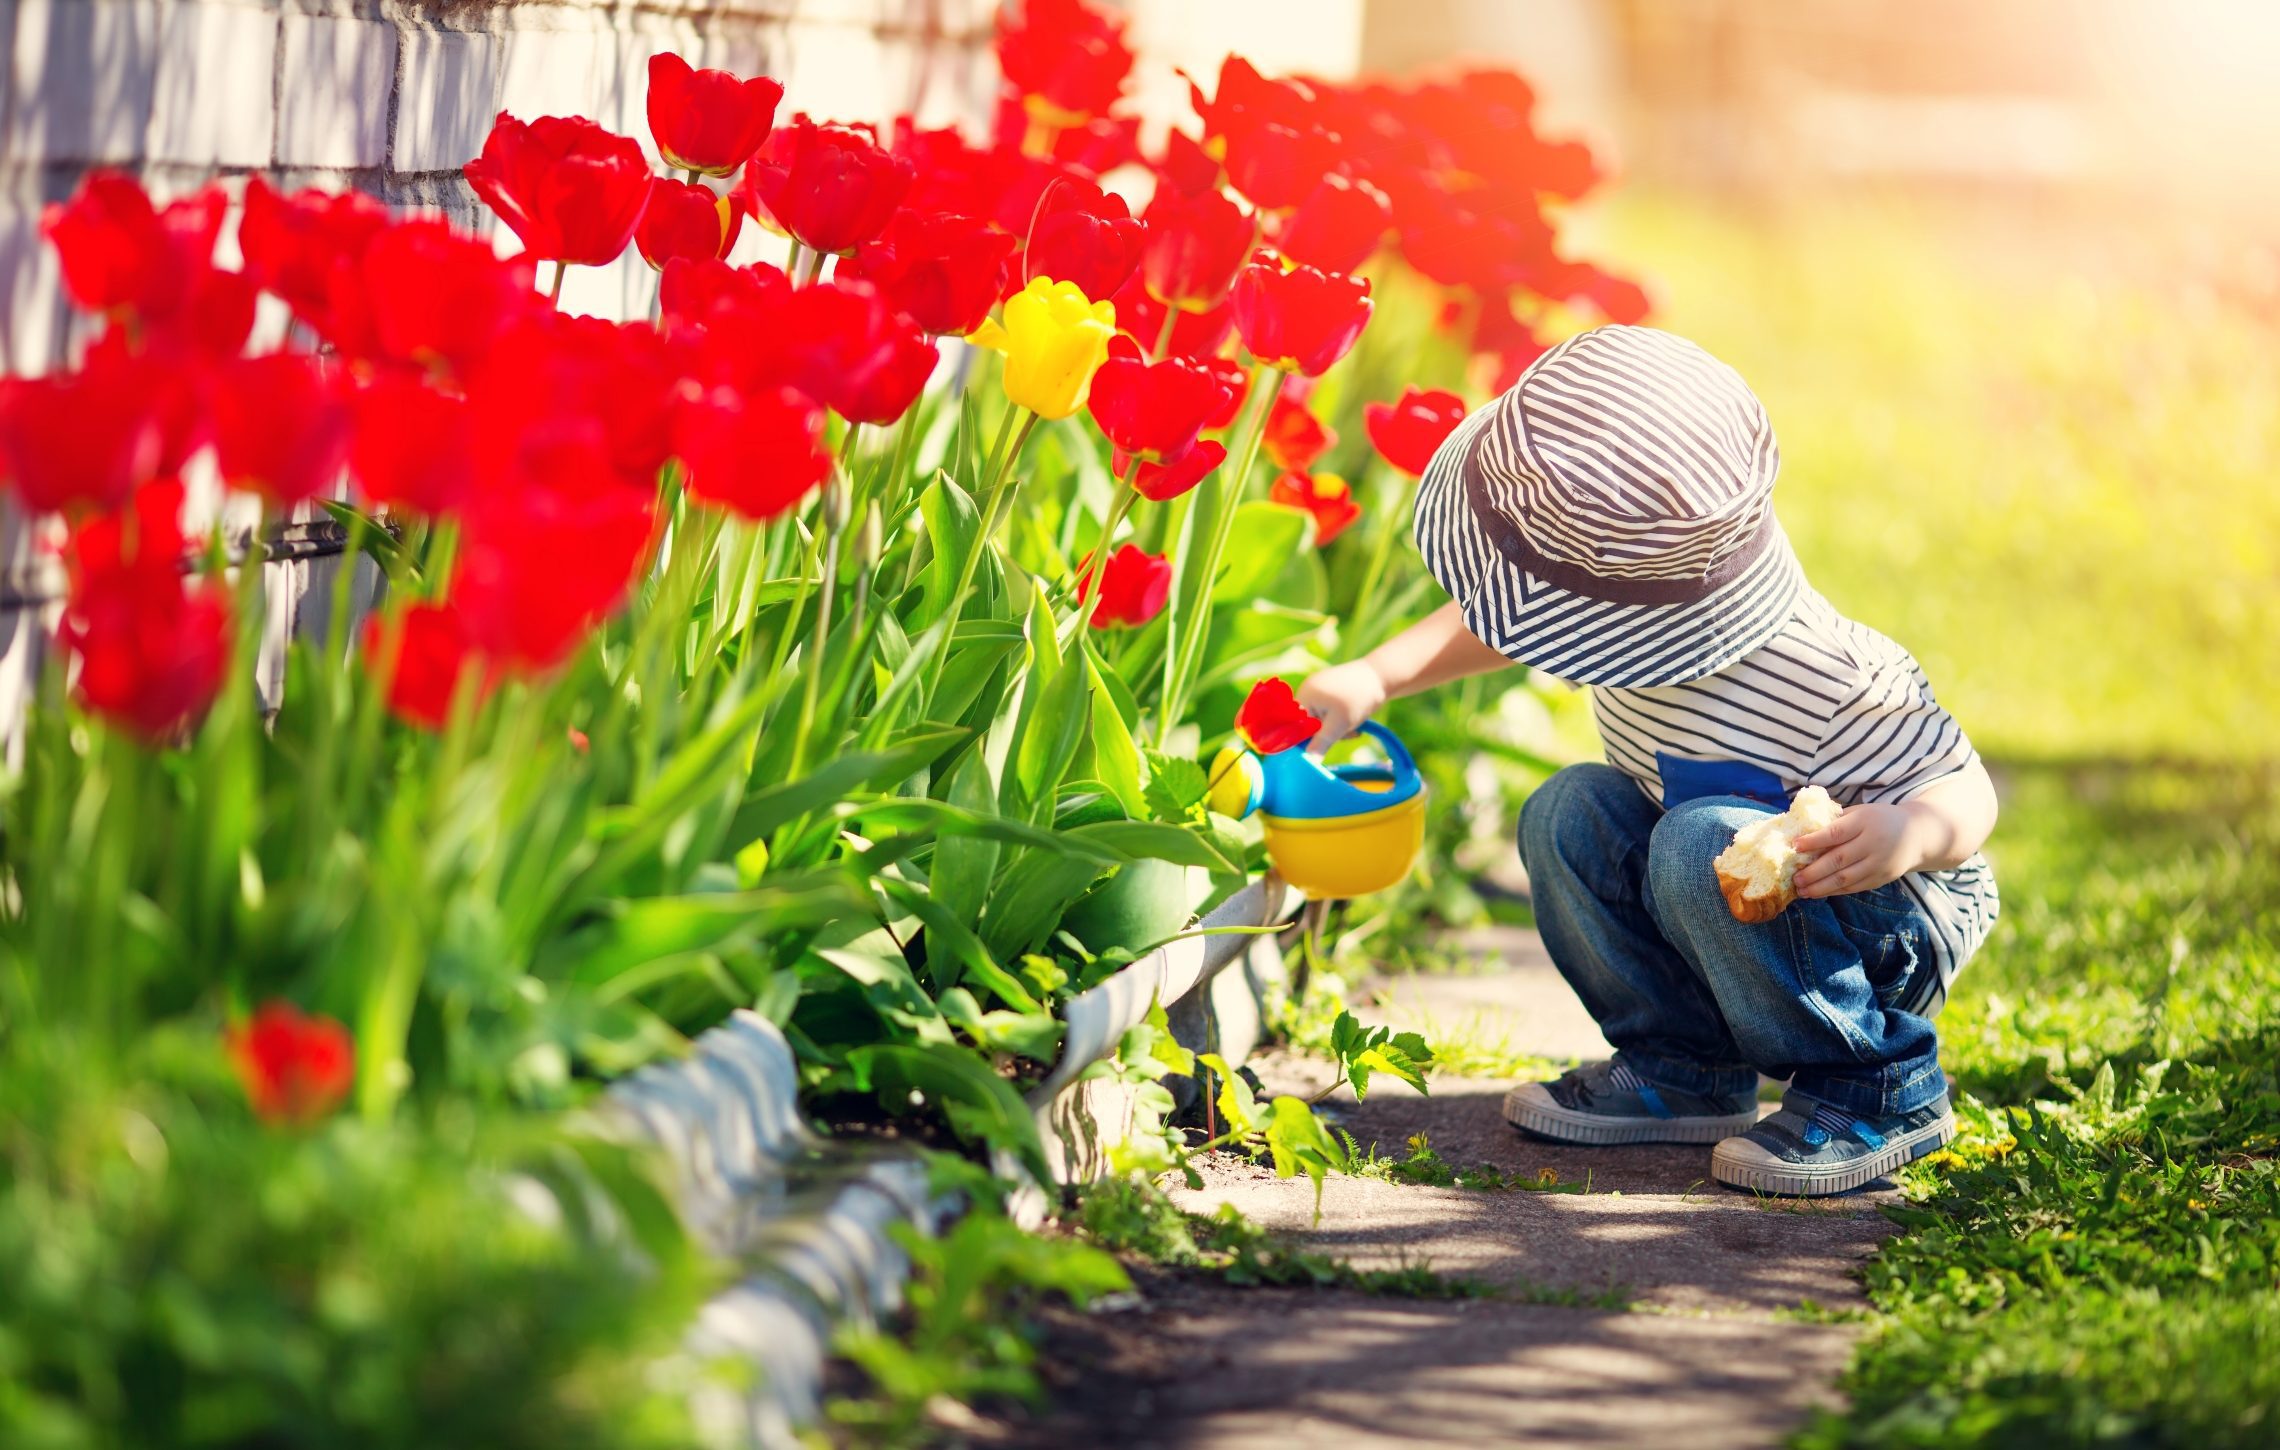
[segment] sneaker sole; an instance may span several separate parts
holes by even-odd
[[[1884,1148],[1866,1157],[1824,1166],[1797,1165],[1782,1161],[1757,1144],[1745,1141],[1723,1142],[1712,1151],[1712,1178],[1729,1187],[1772,1195],[1796,1197],[1832,1196],[1859,1188],[1945,1146],[1956,1136],[1957,1126],[1952,1114],[1887,1142]]]
[[[1538,1084],[1530,1083],[1511,1090],[1504,1099],[1503,1114],[1510,1125],[1541,1137],[1570,1144],[1611,1145],[1642,1143],[1712,1144],[1746,1131],[1757,1123],[1758,1111],[1714,1117],[1648,1118],[1642,1119],[1586,1113],[1563,1107]]]

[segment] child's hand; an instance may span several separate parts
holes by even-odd
[[[1388,697],[1387,684],[1367,658],[1330,666],[1307,679],[1296,691],[1297,700],[1322,721],[1322,730],[1307,748],[1319,754],[1353,731],[1383,707]]]
[[[1812,854],[1814,859],[1798,868],[1792,882],[1800,898],[1817,898],[1872,890],[1922,867],[1926,853],[1916,814],[1905,804],[1863,803],[1846,807],[1830,827],[1798,837],[1793,844],[1798,851]]]

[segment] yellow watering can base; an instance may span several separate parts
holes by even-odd
[[[1280,876],[1309,897],[1317,900],[1353,898],[1388,888],[1404,879],[1423,844],[1425,792],[1420,793],[1385,809],[1344,817],[1293,819],[1262,815],[1267,852]]]

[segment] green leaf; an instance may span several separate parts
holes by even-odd
[[[1048,1064],[1057,1056],[1064,1026],[1048,1012],[983,1011],[972,995],[963,988],[953,988],[938,995],[937,1003],[949,1023],[965,1031],[986,1049],[1013,1053]]]
[[[1048,817],[1064,777],[1091,725],[1091,683],[1081,659],[1063,661],[1056,652],[1050,611],[1041,592],[1034,599],[1030,631],[1033,658],[1013,760],[1028,818],[1039,821]]]
[[[946,611],[963,561],[971,550],[979,546],[980,517],[973,498],[946,474],[939,472],[920,495],[920,512],[933,552],[927,568],[924,602],[914,623],[932,623]]]
[[[1104,871],[1104,864],[1081,853],[1052,850],[1035,850],[1024,853],[1003,875],[985,911],[980,936],[994,956],[1009,959],[1035,948],[1053,931],[1067,911]]]
[[[882,1106],[895,1114],[909,1111],[913,1091],[938,1104],[961,1137],[1012,1153],[1040,1185],[1052,1182],[1034,1120],[1015,1088],[967,1049],[948,1043],[915,1045],[881,1044],[856,1048],[847,1055],[850,1067],[875,1091]]]
[[[976,834],[948,834],[939,839],[930,868],[930,893],[949,913],[963,921],[978,920],[1000,858],[1000,843]],[[946,793],[948,805],[979,817],[996,815],[996,787],[981,751],[969,751],[952,770]]]
[[[1113,672],[1103,673],[1089,657],[1084,664],[1097,696],[1091,706],[1094,774],[1117,799],[1129,816],[1143,817],[1151,813],[1142,786],[1142,766],[1140,754],[1125,716],[1112,704],[1107,708],[1100,707],[1099,696],[1108,694],[1106,681],[1114,678]]]
[[[1350,1162],[1342,1147],[1331,1138],[1309,1104],[1295,1096],[1279,1096],[1272,1101],[1266,1133],[1267,1145],[1278,1177],[1288,1178],[1302,1171],[1312,1182],[1315,1193],[1315,1213],[1318,1221],[1324,1178],[1329,1171],[1344,1171]]]
[[[1149,812],[1159,821],[1176,824],[1194,821],[1194,812],[1205,803],[1209,790],[1209,777],[1203,766],[1192,759],[1149,751],[1147,755],[1150,775],[1145,794]]]
[[[1254,501],[1238,505],[1219,580],[1211,595],[1216,603],[1245,603],[1259,597],[1305,549],[1312,521],[1306,512],[1284,505]]]
[[[900,784],[970,735],[966,729],[928,726],[913,731],[885,750],[860,752],[828,760],[797,779],[757,789],[746,796],[732,823],[730,840],[742,843],[768,834],[785,822],[840,802],[853,792],[887,789]]]
[[[939,986],[949,987],[959,979],[959,973],[948,970],[953,964],[1015,1010],[1027,1013],[1043,1012],[1043,1006],[992,956],[985,944],[956,917],[925,892],[902,882],[882,877],[881,885],[890,897],[916,917],[926,930],[929,966]]]
[[[554,943],[535,965],[534,975],[603,990],[620,975],[670,958],[716,949],[737,940],[764,940],[781,934],[808,929],[869,910],[867,896],[846,874],[814,872],[754,890],[617,901],[602,907],[603,920],[583,927]]]
[[[1214,842],[1191,826],[1157,821],[1113,820],[1076,827],[1063,833],[1067,838],[1109,848],[1122,857],[1162,860],[1218,872],[1240,871],[1240,863],[1228,859]]]

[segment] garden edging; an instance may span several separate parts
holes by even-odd
[[[779,1028],[759,1014],[744,1009],[697,1038],[688,1057],[644,1068],[610,1088],[602,1114],[616,1133],[661,1147],[671,1168],[675,1204],[686,1226],[712,1251],[752,1265],[747,1275],[706,1303],[683,1342],[693,1359],[741,1359],[755,1370],[746,1387],[705,1382],[693,1393],[693,1412],[713,1442],[788,1450],[821,1413],[823,1374],[834,1332],[842,1325],[868,1326],[898,1306],[909,1261],[890,1233],[897,1223],[935,1234],[960,1210],[955,1198],[932,1192],[920,1157],[822,1138],[799,1116],[797,1059]],[[1028,1095],[1057,1183],[1086,1181],[1106,1171],[1109,1151],[1131,1134],[1133,1086],[1083,1074],[1114,1053],[1122,1036],[1162,1001],[1184,1046],[1219,1052],[1238,1065],[1259,1040],[1263,978],[1280,971],[1272,936],[1221,932],[1186,937],[1153,950],[1068,1003],[1063,1051],[1054,1068]],[[1253,881],[1199,921],[1198,931],[1273,925],[1296,909],[1298,894],[1271,874]],[[1021,1183],[1009,1205],[1025,1228],[1041,1223],[1051,1200],[1047,1190],[1002,1156],[997,1171]]]

